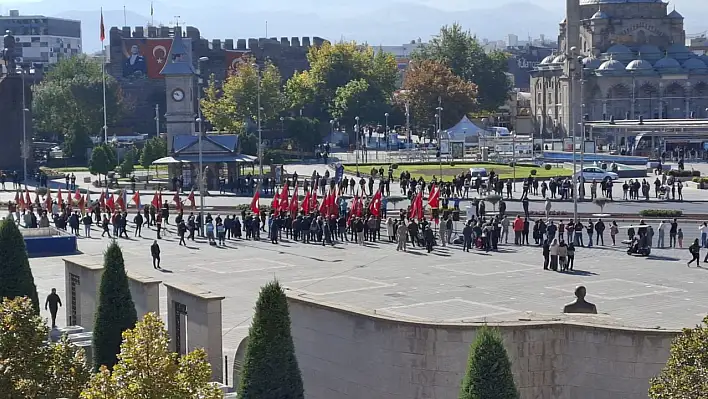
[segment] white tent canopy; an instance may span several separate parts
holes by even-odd
[[[454,126],[446,130],[448,140],[455,141],[476,142],[476,138],[480,136],[493,136],[494,134],[479,127],[467,118],[467,116],[463,116],[463,118]]]

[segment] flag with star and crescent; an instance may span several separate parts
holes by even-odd
[[[128,68],[133,65],[139,65],[134,61],[137,57],[132,56],[137,45],[138,57],[142,57],[137,62],[144,61],[147,78],[152,79],[162,79],[161,71],[168,59],[172,43],[172,38],[130,38],[128,39],[123,39],[123,48],[125,59],[125,63],[124,68]]]

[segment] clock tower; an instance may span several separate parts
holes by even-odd
[[[196,72],[192,64],[191,57],[184,44],[180,27],[175,27],[173,41],[168,60],[160,73],[165,78],[166,96],[166,121],[168,154],[172,154],[174,150],[173,145],[173,137],[180,135],[195,135],[195,107],[196,94],[194,82]]]

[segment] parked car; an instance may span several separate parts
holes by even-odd
[[[598,167],[586,167],[581,170],[583,171],[576,172],[576,179],[583,177],[586,181],[590,181],[595,180],[600,181],[608,179],[611,180],[617,180],[618,178],[617,173],[606,171]]]

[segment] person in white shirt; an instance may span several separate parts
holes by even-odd
[[[701,247],[707,248],[707,245],[708,227],[708,223],[704,222],[699,228],[700,237],[701,243]]]
[[[660,248],[664,248],[664,242],[665,232],[667,224],[663,220],[659,223],[658,228],[658,236],[657,247]]]

